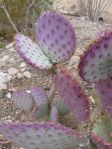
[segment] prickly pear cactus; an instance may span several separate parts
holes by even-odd
[[[55,102],[55,105],[58,110],[58,112],[60,116],[64,116],[70,113],[70,109],[66,106],[65,102],[61,99],[57,99]]]
[[[61,15],[57,13],[53,12],[46,12],[48,13],[44,13],[39,19],[37,23],[36,30],[37,38],[41,48],[42,48],[44,52],[50,59],[53,63],[57,63],[62,62],[70,58],[73,54],[75,49],[76,43],[75,31],[74,30],[71,24]]]
[[[39,18],[36,28],[36,36],[38,36],[38,41],[39,45],[34,42],[28,37],[24,35],[20,34],[17,34],[15,37],[15,47],[19,54],[27,63],[35,68],[38,68],[44,70],[52,69],[53,65],[53,63],[57,63],[62,62],[66,60],[70,59],[74,52],[76,46],[76,41],[75,32],[71,24],[63,17],[57,13],[51,12],[47,12]]]
[[[109,33],[104,33],[104,34],[89,45],[86,52],[82,55],[79,65],[79,73],[82,78],[86,81],[91,82],[96,82],[102,79],[104,80],[110,78],[108,77],[112,77],[112,32],[107,32]]]
[[[31,95],[31,94],[28,93],[22,90],[21,90],[14,92],[12,97],[13,101],[14,104],[22,110],[27,111],[25,112],[29,112],[33,109],[34,103],[34,101]]]
[[[35,43],[28,37],[24,35],[20,34],[17,34],[15,37],[15,47],[21,57],[29,64],[35,68],[46,69],[51,69],[52,67],[52,65],[49,60],[43,53],[39,46]]]
[[[100,101],[102,109],[108,113],[108,115],[110,115],[112,119],[112,79],[110,78],[111,79],[102,80],[97,82],[95,86],[96,92],[97,92],[97,96],[99,96]]]
[[[22,58],[29,64],[36,68],[45,70],[51,69],[52,73],[53,86],[51,86],[51,89],[47,95],[44,89],[39,87],[30,89],[31,93],[30,94],[24,91],[18,91],[14,92],[13,97],[13,101],[20,109],[25,111],[30,114],[33,118],[33,122],[11,122],[13,123],[5,122],[0,122],[0,134],[3,135],[10,141],[25,149],[112,149],[112,90],[112,31],[104,34],[89,45],[86,52],[81,56],[79,66],[79,73],[82,78],[89,83],[94,83],[94,89],[96,92],[98,97],[93,100],[99,100],[99,107],[92,107],[91,102],[89,102],[89,98],[76,79],[74,79],[70,73],[64,69],[60,70],[60,66],[55,64],[69,59],[74,52],[76,43],[75,31],[68,21],[64,17],[59,14],[55,12],[45,12],[39,19],[36,25],[36,33],[38,45],[29,38],[21,34],[17,34],[15,37],[15,45],[16,49]],[[73,119],[72,118],[67,122],[69,123],[73,122],[72,126],[75,125],[74,121],[79,123],[79,127],[72,127],[73,129],[67,127],[66,123],[62,123],[62,118],[66,117],[72,115]],[[84,131],[80,134],[79,130]],[[79,131],[73,130],[75,129]]]
[[[84,138],[82,137],[84,136],[74,130],[72,130],[63,126],[58,124],[46,123],[9,123],[5,122],[7,123],[0,123],[0,133],[1,133],[5,136],[11,141],[14,142],[21,147],[23,147],[26,149],[61,149],[67,149],[78,148],[79,146],[79,142],[81,143]]]
[[[89,105],[88,97],[87,96],[81,88],[81,87],[78,82],[74,79],[73,79],[71,75],[65,71],[62,71],[56,75],[54,80],[60,95],[64,101],[66,105],[67,106],[71,109],[74,114],[75,115],[76,115],[78,119],[82,121],[86,121],[88,120],[90,116]]]
[[[91,136],[91,139],[93,143],[95,143],[98,149],[112,149],[112,144],[108,143],[105,139],[99,136],[97,136],[97,135],[93,133]]]
[[[111,143],[112,141],[112,119],[110,119],[110,118],[105,115],[107,114],[101,113],[96,117],[95,116],[95,120],[93,122],[93,128],[92,132],[99,136],[100,137],[104,138],[105,140]]]

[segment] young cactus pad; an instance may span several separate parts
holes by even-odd
[[[105,33],[104,36],[99,37],[99,38],[88,47],[87,50],[81,58],[79,65],[79,73],[82,78],[86,81],[91,82],[96,82],[102,79],[103,80],[104,80],[108,78],[112,77],[112,32],[107,32],[109,33]]]
[[[58,112],[60,116],[64,116],[70,113],[70,109],[66,106],[65,102],[61,99],[57,99],[55,102],[55,106],[57,107]]]
[[[48,98],[47,94],[44,90],[43,88],[39,87],[37,88],[35,88],[31,89],[31,93],[35,101],[36,106],[38,107],[44,104],[48,104]]]
[[[64,71],[59,72],[57,75],[56,74],[54,81],[55,79],[55,83],[59,93],[62,98],[67,106],[69,107],[72,112],[76,115],[78,119],[82,121],[86,121],[88,120],[90,116],[89,105],[88,97],[86,96],[84,92],[81,88],[78,82],[74,79],[73,79],[69,73]]]
[[[18,52],[20,55],[27,63],[35,68],[45,69],[48,70],[46,69],[51,69],[52,67],[52,65],[49,60],[43,53],[39,46],[35,43],[29,38],[28,37],[21,34],[17,34],[15,37],[15,47]]]
[[[112,144],[108,143],[105,139],[101,137],[96,135],[96,134],[93,133],[91,136],[91,138],[92,142],[96,144],[98,148],[99,149],[112,149]]]
[[[37,23],[36,30],[37,38],[39,43],[41,47],[45,53],[51,60],[54,63],[62,62],[70,58],[74,52],[76,43],[76,39],[75,32],[71,24],[61,15],[54,12],[47,12],[40,16],[40,17]]]
[[[52,106],[51,113],[50,114],[50,118],[51,122],[56,123],[58,123],[59,119],[58,120],[59,116],[58,118],[59,114],[58,116],[58,111],[56,106]]]
[[[84,138],[77,132],[68,128],[58,124],[44,123],[7,123],[9,122],[2,123],[1,121],[0,126],[0,134],[4,135],[7,139],[21,147],[25,148],[26,149],[67,149],[78,148],[79,144]]]
[[[14,104],[19,108],[22,110],[27,111],[25,112],[30,112],[32,109],[34,105],[34,101],[31,95],[31,94],[28,93],[24,91],[20,90],[21,91],[16,91],[14,92],[12,97],[13,99]]]
[[[103,80],[99,81],[95,84],[95,88],[97,93],[101,100],[101,105],[104,110],[112,117],[112,79],[106,79],[108,80]]]

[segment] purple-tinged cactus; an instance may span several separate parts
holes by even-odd
[[[35,102],[35,108],[32,113],[32,117],[36,119],[39,119],[43,117],[48,115],[49,114],[48,103],[48,98],[47,94],[44,90],[43,88],[39,87],[37,88],[35,88],[31,89],[31,93]]]
[[[35,101],[36,106],[38,107],[44,104],[47,104],[48,102],[48,98],[47,94],[44,90],[43,88],[39,87],[37,88],[35,88],[31,89],[31,93]]]
[[[50,118],[51,122],[56,123],[58,123],[59,119],[58,120],[59,116],[58,118],[59,114],[58,116],[58,111],[56,106],[52,106],[51,113],[50,114]]]
[[[52,65],[49,60],[43,53],[39,46],[35,43],[29,38],[28,37],[21,34],[17,34],[15,37],[15,47],[19,54],[27,63],[35,68],[46,69],[44,70],[51,69],[52,67]]]
[[[105,139],[101,137],[96,135],[97,134],[92,133],[94,134],[91,134],[91,139],[93,143],[97,145],[98,149],[112,149],[112,144],[108,143]]]
[[[42,48],[45,54],[50,58],[51,62],[56,63],[62,62],[69,59],[73,54],[75,49],[76,41],[75,32],[71,24],[61,15],[54,12],[49,12],[45,13],[41,16],[40,17],[37,23],[36,30],[37,38],[41,48]]]
[[[100,137],[102,137],[110,143],[112,143],[112,119],[111,119],[104,114],[105,113],[101,113],[96,116],[95,117],[93,121],[91,122],[93,122],[92,125],[93,125],[92,128],[92,132],[99,136]]]
[[[95,84],[95,88],[96,90],[97,96],[99,96],[101,106],[103,109],[104,110],[112,117],[112,79],[106,79],[108,80],[103,80],[99,81]]]
[[[64,101],[67,107],[68,106],[72,112],[76,115],[79,120],[83,121],[87,121],[89,118],[90,117],[89,104],[88,98],[77,81],[71,77],[71,75],[65,71],[62,71],[60,72],[56,75],[54,81],[55,79],[55,83],[57,88],[60,95]]]
[[[58,124],[44,123],[23,123],[15,123],[1,122],[0,125],[0,134],[4,135],[4,136],[12,142],[22,147],[29,149],[67,149],[78,148],[80,143],[85,139],[83,136],[74,130],[68,128]]]
[[[33,109],[34,103],[34,101],[31,95],[31,94],[28,93],[22,90],[19,90],[14,92],[12,97],[13,99],[13,103],[22,110],[27,111],[25,112],[29,112]]]
[[[95,41],[88,47],[86,52],[84,52],[84,55],[82,55],[79,65],[79,73],[80,75],[85,81],[90,82],[96,82],[102,79],[103,80],[107,79],[111,77],[112,77],[112,32],[109,32],[104,34]]]

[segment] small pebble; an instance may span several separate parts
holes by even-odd
[[[8,72],[10,75],[14,75],[19,71],[15,68],[10,68],[8,71]]]
[[[25,77],[30,79],[31,77],[31,73],[27,71],[22,74],[25,76]]]

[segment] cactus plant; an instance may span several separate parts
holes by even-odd
[[[82,139],[83,141],[83,136],[74,130],[72,130],[63,126],[58,124],[46,123],[29,123],[25,122],[27,123],[4,123],[0,124],[0,133],[1,133],[5,136],[11,141],[16,143],[18,145],[27,149],[48,149],[46,148],[53,149],[59,149],[57,148],[65,149],[69,149],[80,146],[79,145],[79,141],[80,143]]]
[[[58,76],[55,76],[55,79],[56,85],[58,89],[60,95],[64,100],[66,104],[81,121],[87,121],[89,118],[90,114],[89,107],[89,103],[88,98],[84,92],[81,88],[81,87],[77,81],[71,77],[71,75],[65,71],[61,71],[61,72],[56,75]],[[78,106],[79,105],[81,106]]]
[[[95,87],[97,91],[97,95],[99,96],[101,101],[101,105],[104,111],[105,110],[112,118],[112,79],[105,79],[107,80],[102,80],[97,82],[95,86]]]
[[[13,101],[13,103],[17,106],[22,110],[27,111],[25,112],[30,112],[32,109],[34,105],[34,101],[30,93],[28,93],[22,90],[21,90],[14,92],[12,97]]]
[[[26,36],[21,34],[17,34],[15,37],[15,47],[18,52],[23,59],[29,64],[35,68],[45,69],[49,69],[52,68],[52,65],[49,60],[43,53],[37,44],[34,43],[31,39]]]
[[[53,63],[57,63],[62,62],[70,58],[73,54],[75,49],[76,39],[74,30],[72,26],[65,18],[60,15],[56,13],[47,12],[40,17],[36,27],[36,35],[38,35],[38,44],[37,44],[30,39],[30,38],[26,36],[21,34],[17,34],[15,37],[15,47],[18,52],[23,59],[29,64],[33,66],[35,68],[45,69],[47,70],[52,68],[53,67]],[[49,25],[49,21],[50,23],[52,25]],[[58,24],[56,23],[58,20]],[[45,29],[46,27],[47,25],[47,29]]]
[[[82,78],[93,85],[98,97],[96,100],[99,100],[99,104],[100,106],[93,109],[89,98],[80,84],[67,70],[63,69],[56,64],[68,60],[72,55],[74,51],[76,39],[75,34],[71,25],[60,15],[53,12],[47,12],[42,15],[38,21],[36,28],[36,33],[37,39],[39,46],[33,42],[30,38],[20,34],[17,34],[15,38],[15,46],[21,57],[23,57],[25,61],[32,65],[36,68],[43,69],[51,69],[53,75],[52,79],[53,83],[53,87],[51,87],[50,93],[47,94],[44,89],[39,87],[30,89],[31,93],[29,94],[24,91],[17,91],[13,93],[13,99],[15,103],[20,109],[24,110],[28,113],[29,111],[33,118],[33,122],[0,122],[0,134],[4,135],[7,139],[18,145],[19,147],[23,147],[29,149],[78,149],[76,148],[85,149],[112,149],[112,121],[111,117],[112,113],[111,103],[112,79],[111,80],[112,74],[112,32],[105,33],[94,42],[92,42],[84,53],[80,58],[79,69],[79,73]],[[61,118],[62,118],[73,115],[71,119],[73,118],[73,125],[75,125],[74,121],[77,122],[77,130],[72,129],[67,127],[65,122],[62,126],[61,122]],[[68,47],[65,48],[61,45],[65,45]],[[80,132],[82,129],[82,133]]]
[[[68,59],[73,55],[75,46],[76,45],[75,41],[76,41],[75,33],[73,28],[69,22],[65,20],[65,18],[60,15],[56,15],[58,14],[56,13],[47,12],[40,17],[38,22],[37,23],[36,30],[38,41],[45,54],[48,56],[53,63],[58,63],[64,61]]]
[[[102,79],[103,80],[107,79],[112,76],[112,70],[111,66],[112,62],[112,32],[110,31],[111,32],[107,32],[96,38],[99,38],[97,39],[89,45],[86,52],[81,56],[81,60],[79,64],[79,73],[82,78],[86,81],[91,82],[91,83],[96,82]]]

